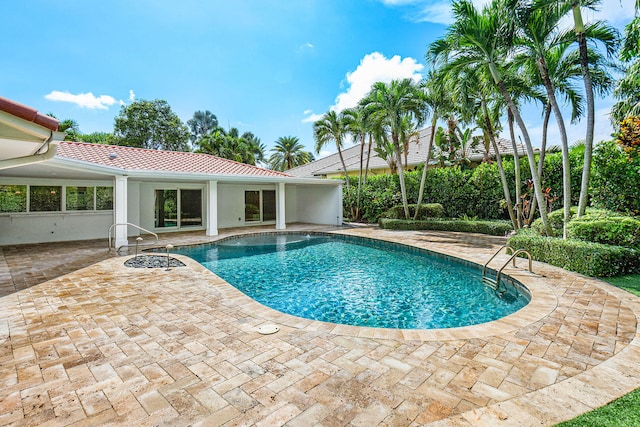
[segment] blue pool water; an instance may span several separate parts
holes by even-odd
[[[480,269],[442,256],[435,256],[424,251],[378,241],[344,236],[292,234],[267,234],[255,236],[227,239],[216,244],[179,248],[177,252],[191,257],[244,293],[263,304],[279,311],[305,318],[342,324],[387,328],[422,329],[446,328],[478,324],[498,319],[514,312],[525,306],[530,298],[527,291],[504,280],[500,288],[507,291],[501,295],[482,285]]]

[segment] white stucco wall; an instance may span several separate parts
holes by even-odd
[[[285,223],[293,223],[298,222],[298,205],[297,198],[298,186],[289,185],[285,187],[286,206],[285,211]]]
[[[318,224],[335,225],[342,223],[342,191],[340,186],[327,186],[312,185],[308,186],[299,186],[297,189],[298,222]]]

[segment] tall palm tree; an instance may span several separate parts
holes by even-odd
[[[419,88],[410,78],[402,80],[394,80],[387,84],[380,82],[375,83],[367,98],[367,102],[365,107],[371,116],[373,121],[382,123],[389,131],[395,154],[397,164],[404,209],[406,219],[409,219],[409,214],[407,196],[401,154],[401,137],[403,129],[403,122],[407,116],[419,125],[423,123],[426,106],[424,93]]]
[[[347,193],[349,194],[350,186],[347,168],[342,154],[342,150],[344,143],[344,139],[347,133],[344,117],[342,113],[339,114],[334,111],[329,111],[313,124],[314,134],[314,138],[316,142],[315,150],[318,154],[329,142],[334,142],[342,165],[345,177]]]
[[[438,118],[450,108],[449,97],[446,96],[447,90],[447,81],[442,74],[438,74],[435,70],[430,70],[427,75],[421,86],[425,96],[425,102],[427,107],[426,111],[431,111],[431,126],[425,161],[423,167],[420,183],[419,191],[416,208],[414,215],[414,221],[418,218],[419,212],[423,197],[428,165],[431,158],[437,122]]]
[[[271,149],[272,153],[268,162],[270,167],[274,170],[285,171],[304,164],[308,163],[314,159],[310,152],[304,150],[304,146],[300,142],[298,137],[290,136],[280,137],[275,141],[275,146]]]
[[[361,189],[364,184],[363,178],[364,149],[367,135],[370,135],[370,126],[367,114],[361,106],[343,110],[343,115],[347,132],[351,135],[353,139],[359,141],[360,149],[359,165],[358,186],[356,192],[356,197],[355,220],[360,219]],[[369,160],[371,151],[371,143],[367,152],[366,168],[368,169]],[[366,172],[364,172],[364,178],[366,181]]]
[[[620,54],[620,59],[626,62],[633,61],[628,67],[625,74],[617,83],[614,93],[615,98],[619,100],[612,108],[611,113],[616,129],[623,119],[629,116],[640,116],[640,87],[637,83],[640,79],[640,0],[636,0],[635,7],[635,14],[634,18],[625,28],[623,44]]]
[[[190,139],[193,145],[198,139],[210,133],[218,127],[218,120],[216,116],[208,110],[204,111],[196,111],[193,116],[194,117],[186,122],[190,130]]]
[[[536,197],[540,207],[546,206],[537,169],[531,140],[525,124],[510,94],[507,89],[503,75],[504,71],[504,59],[508,57],[510,45],[514,34],[513,26],[508,16],[511,10],[506,2],[498,0],[478,11],[470,0],[458,0],[453,2],[453,9],[455,22],[451,25],[445,37],[438,40],[431,45],[430,50],[432,56],[439,59],[451,69],[463,69],[473,65],[481,67],[487,71],[513,114],[524,139]],[[552,235],[553,231],[549,224],[546,209],[542,208],[540,214],[546,234]]]

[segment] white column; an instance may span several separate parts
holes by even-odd
[[[217,181],[207,181],[207,199],[206,222],[206,236],[218,236],[218,207],[217,200],[218,202],[217,189]]]
[[[285,182],[280,182],[282,183],[278,183],[277,188],[276,195],[277,199],[276,220],[276,230],[282,230],[286,229],[285,212],[286,207],[285,200]]]
[[[128,222],[127,213],[128,209],[127,202],[127,176],[116,176],[114,180],[114,220],[116,224],[123,224]],[[115,229],[115,248],[128,244],[127,236],[128,234],[128,227],[124,226],[117,226]]]

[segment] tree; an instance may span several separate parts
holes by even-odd
[[[627,68],[625,74],[618,82],[613,95],[619,100],[612,108],[611,115],[615,128],[627,117],[632,116],[640,116],[640,79],[640,0],[636,0],[636,7],[634,19],[625,27],[624,38],[620,55],[621,61],[631,62]]]
[[[193,145],[197,140],[215,130],[218,126],[218,119],[214,114],[207,110],[205,111],[196,111],[193,116],[193,118],[188,120],[187,124],[191,132],[190,138]]]
[[[315,152],[319,153],[323,147],[333,141],[337,149],[341,163],[343,167],[346,183],[347,194],[349,191],[350,187],[347,169],[342,154],[342,149],[344,142],[344,138],[347,132],[345,121],[342,113],[339,114],[334,111],[329,111],[320,119],[313,124],[314,136],[316,143]]]
[[[409,219],[408,203],[402,163],[401,146],[403,135],[407,128],[406,120],[414,121],[420,126],[424,119],[426,108],[426,102],[425,95],[411,79],[394,80],[387,84],[380,82],[375,83],[371,91],[365,98],[365,108],[373,121],[381,124],[383,128],[388,129],[394,149],[400,182],[405,218]]]
[[[94,132],[89,134],[80,134],[80,141],[84,142],[96,144],[114,144],[114,138],[113,134],[105,132]]]
[[[209,154],[243,163],[254,165],[258,162],[264,161],[264,145],[260,144],[260,139],[255,137],[252,132],[246,132],[240,135],[238,128],[231,128],[227,131],[221,128],[216,129],[201,137],[196,142],[196,152]]]
[[[292,136],[287,136],[285,137],[279,137],[275,142],[275,146],[271,149],[272,153],[269,158],[268,163],[271,169],[281,171],[285,171],[304,164],[308,163],[313,160],[313,155],[309,152],[304,150],[304,146],[299,142],[299,138]]]
[[[175,113],[171,109],[166,101],[157,99],[152,101],[142,100],[137,100],[128,105],[122,106],[119,115],[115,118],[114,129],[115,144],[141,148],[180,151],[188,151],[189,130]]]
[[[541,208],[546,206],[537,169],[531,140],[525,124],[505,84],[504,73],[504,61],[508,56],[514,34],[512,22],[508,15],[514,9],[512,4],[498,0],[478,11],[470,0],[456,0],[453,4],[454,23],[450,26],[445,36],[432,44],[430,48],[431,55],[453,70],[459,70],[474,66],[483,68],[490,76],[497,89],[512,112],[522,134],[527,150],[527,155],[532,177],[535,195]],[[548,220],[546,209],[540,208],[540,214],[544,229],[551,236],[553,232]]]
[[[356,107],[344,110],[343,113],[346,129],[355,141],[359,141],[360,147],[358,186],[356,192],[356,197],[355,220],[360,220],[361,189],[366,180],[367,173],[372,146],[371,127],[370,120],[362,106],[356,106]],[[367,135],[369,135],[369,146],[367,152],[367,156],[366,165],[363,165],[364,161],[364,149]]]

